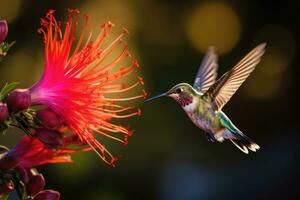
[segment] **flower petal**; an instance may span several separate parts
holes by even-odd
[[[52,190],[44,190],[40,192],[35,196],[34,195],[34,200],[59,200],[60,198],[60,193],[56,191]]]

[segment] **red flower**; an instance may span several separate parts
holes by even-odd
[[[35,167],[41,165],[52,163],[66,163],[73,162],[69,154],[75,151],[64,149],[54,149],[46,147],[41,141],[37,139],[33,139],[29,138],[26,134],[21,141],[12,149],[5,154],[0,160],[0,169],[6,170],[7,169],[12,169],[17,167],[30,168]]]
[[[88,17],[86,17],[86,22],[76,43],[75,40],[75,32],[78,28],[78,23],[77,18],[79,10],[70,10],[68,19],[63,30],[60,26],[61,23],[57,22],[53,15],[54,11],[52,9],[41,22],[42,28],[38,31],[44,35],[45,49],[45,68],[42,78],[30,89],[31,99],[31,105],[45,105],[58,114],[63,121],[78,137],[83,144],[89,144],[106,163],[113,165],[116,159],[94,135],[96,133],[118,141],[127,144],[127,139],[131,134],[132,131],[122,126],[111,123],[111,119],[125,118],[141,114],[140,108],[134,111],[134,106],[125,106],[124,102],[140,98],[145,98],[146,93],[143,89],[142,94],[129,97],[114,97],[115,94],[122,95],[144,83],[142,77],[137,77],[137,81],[129,86],[125,82],[124,77],[130,75],[138,66],[137,58],[132,58],[129,52],[128,47],[123,41],[125,36],[128,32],[126,29],[116,38],[111,43],[109,38],[111,29],[114,25],[110,22],[105,23],[101,26],[100,33],[92,40],[92,31],[88,35],[88,39],[84,41],[88,26]],[[126,66],[126,61],[131,61],[131,63]]]
[[[46,147],[39,139],[32,139],[26,135],[13,149],[9,150],[4,147],[0,147],[0,200],[3,195],[7,194],[13,190],[18,191],[18,195],[22,195],[26,194],[28,199],[39,200],[59,200],[60,196],[59,192],[52,190],[44,190],[45,185],[45,181],[43,176],[34,169],[33,167],[50,163],[65,163],[72,162],[71,157],[68,155],[75,152],[75,150],[66,149],[64,150],[61,148],[58,150],[51,148]]]

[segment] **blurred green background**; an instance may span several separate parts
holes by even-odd
[[[139,101],[144,114],[140,117],[126,120],[125,124],[130,123],[134,127],[135,133],[126,147],[115,143],[109,147],[111,151],[122,156],[114,169],[106,165],[93,152],[74,155],[75,164],[51,165],[39,168],[46,178],[46,187],[60,191],[62,199],[114,200],[143,199],[182,200],[223,199],[299,199],[299,122],[298,107],[299,37],[299,7],[295,1],[252,1],[248,0],[212,1],[121,0],[63,0],[1,0],[0,9],[0,18],[8,20],[9,28],[8,41],[18,41],[0,65],[0,85],[12,81],[20,81],[23,87],[28,87],[40,78],[43,67],[43,45],[41,37],[37,32],[40,18],[50,9],[56,9],[56,17],[62,20],[66,19],[67,8],[77,8],[91,16],[92,24],[96,27],[108,20],[114,22],[119,30],[125,25],[130,31],[129,42],[131,50],[136,53],[141,67],[140,74],[145,78],[146,88],[150,96],[163,92],[179,82],[187,82],[192,83],[204,53],[209,45],[214,45],[220,54],[219,63],[219,74],[223,73],[237,63],[239,59],[259,43],[264,41],[268,43],[266,54],[257,68],[225,107],[224,110],[236,125],[246,134],[257,142],[262,147],[259,152],[245,155],[228,142],[221,144],[208,142],[201,131],[193,125],[175,102],[167,98],[144,105]],[[1,136],[1,144],[11,146],[19,140],[22,134],[12,130],[6,137]]]

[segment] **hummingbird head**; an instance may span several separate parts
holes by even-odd
[[[182,106],[184,107],[184,106],[188,105],[193,102],[193,98],[196,94],[192,86],[186,83],[180,83],[171,88],[170,90],[165,93],[155,96],[146,100],[146,102],[159,98],[165,96],[171,97],[172,98]]]

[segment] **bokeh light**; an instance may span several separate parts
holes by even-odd
[[[195,164],[180,162],[182,163],[172,163],[172,165],[167,166],[166,170],[162,172],[161,179],[161,193],[162,199],[167,200],[171,199],[172,200],[181,200],[186,199],[190,200],[205,199],[209,199],[207,194],[211,193],[209,186],[211,184],[209,179],[206,175],[207,171],[203,170],[198,166],[194,165]]]
[[[274,76],[278,74],[283,73],[286,71],[289,66],[290,61],[289,57],[285,56],[285,54],[280,49],[270,47],[272,48],[269,48],[267,53],[264,57],[264,58],[261,62],[261,66],[262,66],[259,70],[259,72],[264,73],[270,75],[274,75]]]
[[[1,2],[0,7],[0,19],[6,19],[8,22],[9,23],[13,22],[17,17],[19,13],[21,6],[21,0],[10,0],[9,3],[5,3]]]
[[[255,78],[251,78],[248,82],[247,80],[247,86],[245,87],[245,91],[244,91],[247,96],[254,98],[273,98],[279,95],[280,90],[283,83],[283,77],[279,75],[280,76],[273,76],[268,74],[258,73],[256,75],[255,73]]]
[[[257,33],[256,38],[257,41],[265,41],[268,43],[266,53],[263,58],[256,70],[255,76],[251,77],[245,88],[245,92],[247,96],[255,98],[274,98],[278,96],[284,89],[288,87],[289,82],[287,79],[288,69],[294,56],[295,52],[295,41],[293,36],[290,31],[283,27],[279,25],[268,25],[264,27]]]
[[[218,2],[208,2],[197,6],[193,9],[187,19],[187,24],[186,29],[188,38],[195,47],[202,52],[206,51],[208,47],[212,45],[216,47],[221,54],[229,52],[238,42],[241,34],[241,27],[240,20],[236,12],[228,5],[224,3]]]
[[[96,0],[92,1],[87,1],[80,7],[81,13],[87,13],[90,17],[91,15],[91,26],[95,28],[100,26],[103,22],[110,21],[117,25],[121,29],[122,27],[126,27],[130,30],[130,34],[133,34],[135,30],[136,25],[134,13],[128,3],[115,0],[106,1],[100,0]]]

